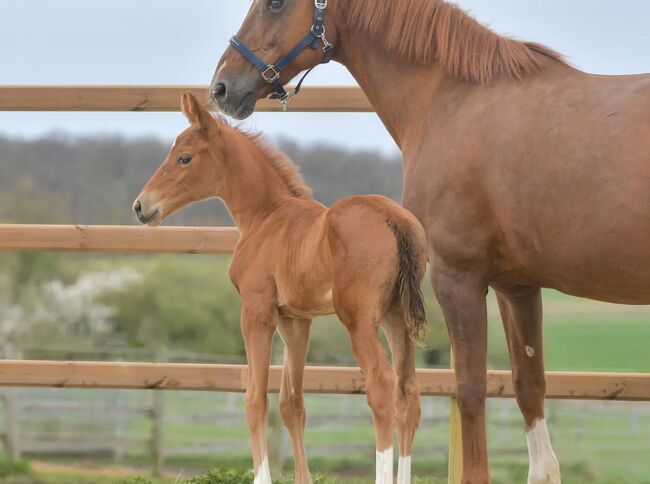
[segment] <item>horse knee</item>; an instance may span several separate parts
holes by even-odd
[[[388,420],[392,423],[395,412],[395,397],[397,386],[397,377],[395,371],[391,368],[374,371],[372,375],[368,378],[367,389],[367,401],[377,419],[382,420]]]
[[[522,413],[526,418],[528,424],[530,419],[542,417],[543,415],[544,400],[546,388],[546,383],[543,376],[539,377],[532,375],[527,376],[521,375],[516,375],[513,382],[518,404]]]
[[[482,412],[484,412],[486,397],[486,388],[485,386],[473,383],[459,383],[457,390],[457,400],[461,414],[470,418],[478,415]]]
[[[281,393],[279,401],[279,409],[284,422],[287,426],[297,420],[304,423],[306,416],[303,397],[297,394],[283,395]]]
[[[247,419],[250,428],[256,428],[259,426],[264,424],[264,419],[266,418],[268,407],[268,398],[266,394],[259,394],[251,392],[247,392],[245,400],[245,407]]]
[[[406,419],[409,415],[412,419],[414,415],[419,422],[420,414],[420,390],[417,382],[415,378],[400,382],[398,389],[397,404],[398,418]]]

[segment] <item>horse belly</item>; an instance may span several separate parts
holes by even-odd
[[[335,313],[332,298],[332,289],[321,289],[317,291],[301,291],[300,295],[295,294],[287,296],[280,291],[278,302],[278,309],[280,316],[287,318],[300,319],[311,319],[316,317],[329,315]]]

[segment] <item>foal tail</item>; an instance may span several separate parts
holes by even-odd
[[[396,284],[396,294],[399,298],[405,320],[405,324],[410,338],[414,343],[422,340],[427,330],[427,325],[424,302],[420,284],[426,268],[425,246],[423,242],[424,236],[419,237],[412,225],[389,219],[387,223],[394,234],[397,243],[398,269]]]

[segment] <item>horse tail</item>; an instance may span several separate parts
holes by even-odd
[[[396,239],[397,244],[398,270],[395,289],[400,302],[405,320],[405,325],[410,338],[414,343],[421,342],[427,331],[427,324],[421,284],[426,267],[425,244],[425,233],[419,234],[410,220],[400,221],[389,219],[388,224]]]

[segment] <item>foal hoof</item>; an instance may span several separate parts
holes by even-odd
[[[546,466],[542,469],[530,469],[527,484],[561,484],[560,470],[557,461],[553,462],[548,462]]]

